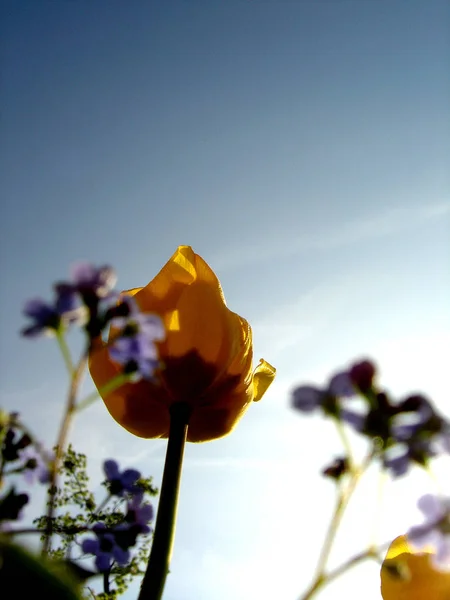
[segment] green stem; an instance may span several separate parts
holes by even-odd
[[[58,483],[60,464],[65,452],[71,421],[75,411],[77,395],[80,387],[84,371],[87,365],[87,355],[85,352],[72,374],[65,410],[61,423],[55,449],[55,457],[50,472],[50,482],[48,488],[48,506],[46,522],[46,531],[43,544],[42,555],[47,556],[50,550],[55,510],[55,495]]]
[[[340,420],[334,419],[335,424],[340,438],[342,442],[347,455],[347,458],[350,471],[354,470],[355,466],[355,463],[350,443],[343,424]]]
[[[308,599],[313,597],[318,590],[323,588],[359,564],[369,559],[380,561],[376,550],[372,549],[367,549],[352,557],[335,569],[323,575],[323,577],[319,580],[315,580],[308,590],[305,593],[302,597],[302,599]]]
[[[138,600],[161,600],[169,568],[173,546],[180,484],[183,458],[190,414],[190,407],[184,403],[177,403],[172,406],[170,412],[171,416],[169,436],[157,516],[150,555],[139,595]]]
[[[60,330],[56,332],[56,337],[65,365],[70,377],[73,377],[75,369],[69,348],[65,339],[64,332]]]
[[[345,511],[354,492],[363,474],[371,462],[374,454],[370,453],[365,460],[359,469],[355,468],[350,472],[350,478],[346,485],[343,489],[339,490],[335,508],[329,525],[316,570],[316,574],[312,583],[306,592],[302,595],[300,600],[310,600],[321,587],[328,583],[329,576],[326,575],[326,567],[332,548],[334,542]],[[339,570],[339,574],[343,573]]]

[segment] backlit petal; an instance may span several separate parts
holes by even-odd
[[[264,359],[260,359],[260,363],[255,369],[253,376],[254,401],[259,401],[263,396],[273,381],[276,373],[276,369],[266,361]]]

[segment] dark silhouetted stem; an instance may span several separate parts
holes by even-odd
[[[138,600],[161,600],[169,568],[173,546],[175,530],[184,448],[186,440],[190,413],[190,407],[184,403],[177,403],[172,406],[170,411],[171,417],[169,436],[157,516],[150,555]]]

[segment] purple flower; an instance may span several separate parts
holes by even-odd
[[[79,262],[72,267],[71,272],[73,284],[73,288],[75,289],[83,296],[87,295],[99,298],[104,298],[108,296],[115,286],[117,281],[117,277],[114,269],[108,265],[104,265],[98,268],[87,262]]]
[[[128,298],[125,303],[129,306],[129,314],[125,317],[119,317],[112,320],[111,325],[120,332],[112,343],[109,350],[112,360],[123,365],[125,372],[136,374],[136,379],[143,377],[148,379],[152,378],[155,370],[158,366],[158,352],[155,342],[163,340],[165,336],[164,326],[161,319],[157,315],[140,312],[132,299]]]
[[[414,395],[408,397],[399,404],[397,414],[392,421],[392,434],[395,439],[400,442],[407,441],[421,432],[434,416],[435,412],[430,402],[424,397],[420,395]]]
[[[331,378],[329,383],[327,392],[331,395],[338,397],[348,398],[353,396],[357,393],[348,372],[344,371],[336,374]]]
[[[46,484],[50,482],[50,468],[49,466],[52,460],[54,460],[54,455],[46,452],[44,455],[31,446],[28,446],[21,454],[21,459],[24,460],[24,470],[23,472],[25,480],[30,484],[34,483],[36,480],[42,484]]]
[[[332,377],[325,388],[321,388],[309,385],[299,386],[292,391],[291,403],[294,408],[307,413],[315,411],[317,409],[322,408],[325,413],[335,416],[340,415],[340,408],[337,402],[337,398],[346,398],[354,396],[356,391],[347,372],[339,372]]]
[[[430,494],[426,494],[419,499],[418,506],[424,516],[425,520],[423,524],[412,527],[407,534],[412,546],[418,550],[422,550],[427,546],[431,546],[435,551],[432,560],[437,568],[443,570],[450,570],[450,498],[442,498]]]
[[[438,453],[440,451],[450,454],[450,426],[447,422],[443,427],[441,431],[438,435],[436,439],[436,445],[438,449]]]
[[[114,532],[118,545],[123,548],[128,548],[135,545],[139,535],[144,534],[149,534],[151,530],[148,524],[153,518],[153,509],[151,505],[142,503],[143,495],[142,493],[133,497],[127,504],[127,512],[125,516],[125,521],[114,528]]]
[[[302,412],[312,412],[321,406],[323,397],[323,391],[316,387],[306,385],[295,388],[292,394],[292,407],[299,410]]]
[[[356,432],[363,433],[364,429],[367,418],[367,414],[362,414],[354,410],[342,407],[340,411],[340,416],[341,420],[351,426]]]
[[[119,467],[117,462],[113,460],[106,460],[104,463],[104,471],[108,481],[111,494],[119,496],[123,496],[125,491],[134,494],[141,494],[141,489],[136,485],[141,476],[140,472],[134,469],[127,469],[120,473]]]
[[[109,297],[116,281],[115,271],[108,266],[95,267],[87,263],[79,263],[72,268],[72,281],[66,282],[60,282],[54,285],[54,289],[56,296],[54,303],[48,303],[39,298],[31,299],[24,306],[24,315],[32,319],[32,324],[22,330],[22,334],[27,337],[34,337],[44,334],[51,334],[57,331],[60,327],[75,323],[86,325],[87,332],[98,336],[104,323],[98,320],[98,314],[99,302]]]
[[[429,442],[419,439],[414,439],[406,443],[396,444],[388,448],[383,452],[382,461],[384,468],[388,470],[394,478],[400,477],[404,475],[408,472],[411,463],[415,463],[425,465],[430,457],[435,456]]]
[[[140,528],[140,533],[146,534],[151,532],[149,525],[148,524],[153,518],[154,513],[153,508],[150,504],[142,504],[142,494],[137,494],[127,503],[127,510],[126,521],[132,524],[138,525]]]
[[[26,337],[36,337],[42,335],[52,335],[62,326],[66,326],[82,318],[82,311],[80,311],[75,294],[70,290],[62,286],[55,286],[56,298],[53,306],[39,298],[30,299],[25,305],[23,311],[24,315],[32,319],[32,324],[26,327],[22,331],[22,335]]]
[[[128,548],[125,549],[117,543],[115,534],[111,531],[106,531],[106,526],[101,522],[94,526],[93,530],[97,537],[93,539],[89,538],[84,540],[81,545],[83,552],[96,556],[95,562],[97,569],[102,572],[110,569],[114,561],[121,566],[125,566],[130,561],[130,553]]]
[[[137,538],[140,534],[148,534],[151,530],[148,524],[153,518],[153,509],[151,505],[142,503],[143,493],[139,490],[127,503],[127,512],[122,523],[108,530],[103,522],[94,526],[93,531],[97,537],[84,540],[82,544],[83,551],[96,556],[95,563],[99,571],[105,571],[111,568],[113,561],[121,565],[127,564],[130,559],[130,548],[136,544]],[[120,475],[116,461],[107,461],[108,465],[104,469],[119,475],[121,480],[126,480],[129,489],[135,490],[132,482],[135,478],[136,473],[140,476],[139,472],[131,470],[125,471]],[[113,477],[113,481],[119,481]]]
[[[363,394],[367,393],[371,390],[373,386],[373,382],[376,372],[376,367],[370,360],[364,360],[357,363],[353,364],[349,371],[349,375],[352,382]]]

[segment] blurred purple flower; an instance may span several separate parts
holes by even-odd
[[[106,298],[112,291],[117,281],[117,277],[114,269],[108,265],[97,267],[87,262],[80,262],[73,265],[71,270],[72,282],[71,288],[77,292],[85,299],[89,297],[94,297],[98,299]]]
[[[153,508],[150,504],[142,504],[142,494],[137,494],[127,503],[127,509],[126,522],[140,526],[140,533],[146,534],[151,532],[148,523],[153,520],[154,513]]]
[[[129,314],[124,317],[117,317],[111,321],[111,326],[119,330],[118,336],[112,343],[109,350],[112,360],[124,366],[125,372],[135,373],[135,379],[142,378],[151,379],[158,364],[158,352],[155,342],[163,340],[165,336],[163,321],[157,315],[140,312],[132,298],[127,298],[126,303],[129,308]]]
[[[395,439],[400,442],[407,441],[419,433],[424,427],[434,417],[435,412],[430,402],[424,396],[418,395],[413,395],[408,397],[399,404],[397,415],[394,415],[391,425],[392,434]]]
[[[54,303],[48,303],[39,298],[31,299],[26,303],[23,311],[26,316],[32,319],[32,324],[22,330],[22,335],[29,337],[34,337],[44,334],[51,334],[58,330],[62,325],[66,326],[73,323],[90,325],[92,330],[97,334],[104,323],[97,323],[99,302],[109,296],[116,282],[115,270],[108,266],[95,267],[88,263],[82,262],[75,265],[72,269],[72,281],[57,282],[54,286],[56,297]]]
[[[405,475],[408,471],[412,463],[425,465],[429,459],[436,455],[429,441],[418,438],[410,439],[407,443],[396,444],[388,448],[384,451],[382,461],[384,466],[391,474],[395,478]]]
[[[367,393],[371,390],[373,386],[373,382],[376,372],[376,367],[370,360],[364,360],[357,363],[353,364],[349,371],[349,375],[352,382],[363,394]]]
[[[345,422],[352,427],[356,431],[359,433],[362,433],[364,429],[367,417],[367,414],[362,414],[353,410],[343,407],[340,411],[340,416],[341,420]]]
[[[32,324],[22,330],[22,335],[26,337],[36,337],[42,335],[52,335],[63,325],[68,325],[81,319],[82,314],[75,295],[72,291],[65,288],[56,286],[56,299],[54,304],[52,305],[39,298],[30,299],[25,304],[23,311],[24,315],[32,319]]]
[[[111,530],[107,531],[106,526],[101,522],[94,526],[93,531],[98,537],[85,539],[81,545],[83,552],[96,556],[95,562],[97,569],[102,572],[110,569],[114,561],[121,566],[125,566],[130,561],[130,553],[128,549],[125,549],[118,545],[114,534]]]
[[[292,407],[303,412],[312,412],[321,406],[323,397],[323,391],[316,387],[306,385],[295,388],[292,393]]]
[[[337,398],[346,398],[354,396],[356,391],[350,379],[348,372],[339,372],[330,379],[326,388],[321,388],[309,385],[299,386],[292,391],[291,402],[292,407],[303,412],[312,412],[317,409],[321,408],[329,414],[336,414],[336,416],[341,412],[337,404]]]
[[[423,550],[426,546],[430,546],[436,551],[432,556],[432,560],[437,569],[446,570],[450,570],[450,498],[443,498],[430,494],[426,494],[419,499],[418,506],[424,516],[425,520],[423,524],[412,527],[407,534],[412,546],[419,550]]]
[[[148,524],[153,518],[153,507],[149,504],[142,504],[143,496],[142,493],[133,497],[127,504],[127,512],[125,516],[125,521],[114,528],[114,532],[116,540],[120,547],[127,548],[134,546],[139,535],[143,534],[146,535],[152,531]]]
[[[356,393],[355,388],[347,371],[336,373],[330,380],[328,386],[327,393],[333,396],[345,398],[353,397]]]
[[[29,446],[21,452],[21,458],[24,462],[24,469],[23,473],[25,480],[29,485],[37,481],[42,484],[46,484],[50,482],[50,464],[54,459],[54,454],[38,452],[33,446]]]
[[[136,484],[141,476],[140,472],[134,469],[127,469],[121,472],[117,462],[111,459],[104,462],[104,471],[109,484],[109,489],[112,495],[122,496],[126,492],[133,494],[141,494],[141,489]]]

